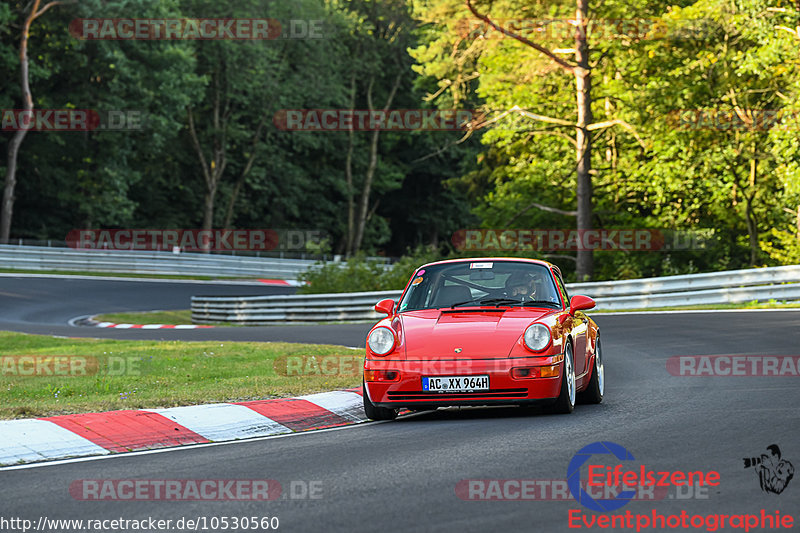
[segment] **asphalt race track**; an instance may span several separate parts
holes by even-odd
[[[265,295],[294,293],[296,289],[289,287],[275,287],[256,282],[238,284],[206,281],[146,281],[138,279],[112,280],[60,277],[12,277],[0,274],[0,330],[74,337],[200,341],[209,340],[232,341],[273,341],[327,343],[364,347],[369,325],[322,325],[311,328],[300,326],[240,327],[221,327],[193,330],[120,330],[72,326],[67,323],[72,319],[81,316],[115,312],[189,309],[192,295]]]
[[[579,508],[574,502],[544,501],[474,502],[457,499],[454,487],[462,479],[564,479],[568,461],[581,446],[600,439],[622,444],[652,470],[717,470],[722,482],[703,499],[629,503],[625,508],[637,512],[732,513],[761,510],[798,514],[797,479],[780,495],[761,493],[754,471],[742,468],[742,457],[758,456],[768,444],[778,443],[789,461],[800,457],[797,378],[681,378],[668,375],[664,367],[668,356],[691,354],[794,354],[796,340],[785,333],[798,330],[800,312],[646,316],[629,327],[624,317],[601,317],[607,362],[607,398],[601,406],[581,406],[571,416],[551,416],[519,409],[476,409],[422,414],[393,422],[244,443],[60,465],[0,473],[6,515],[38,518],[45,502],[50,518],[112,518],[257,515],[279,516],[283,531],[567,531],[567,510]],[[322,499],[260,503],[75,502],[67,488],[76,479],[251,479],[255,477],[290,482],[321,481]],[[758,342],[768,339],[769,349],[757,350]]]
[[[477,531],[569,531],[569,511],[578,509],[587,520],[596,515],[569,498],[559,501],[537,501],[539,494],[519,502],[519,490],[508,494],[512,501],[465,501],[455,491],[462,480],[542,480],[565,480],[569,460],[584,446],[600,440],[621,444],[636,458],[629,464],[655,471],[719,471],[719,485],[687,492],[671,487],[656,500],[633,501],[613,513],[697,515],[780,513],[800,521],[800,471],[781,494],[763,492],[754,468],[744,468],[743,457],[760,457],[771,444],[779,444],[784,459],[800,467],[800,393],[798,376],[726,377],[690,377],[670,375],[666,360],[675,355],[800,355],[800,311],[770,312],[712,312],[662,315],[598,316],[606,361],[606,397],[602,405],[578,406],[572,415],[548,415],[536,409],[507,408],[443,410],[406,416],[395,421],[228,444],[0,471],[2,515],[22,518],[129,519],[196,519],[200,517],[279,517],[281,531]],[[267,479],[279,481],[290,498],[267,502],[78,501],[69,494],[70,483],[83,479]],[[58,322],[94,296],[77,294],[74,304],[65,302],[61,283],[23,285],[1,279],[0,329],[74,331]],[[157,287],[137,282],[135,289],[108,285],[102,298],[117,300],[101,309],[81,309],[83,314],[118,309],[124,296],[139,295],[124,304],[136,308],[149,302],[166,309],[165,300],[186,289]],[[349,345],[363,344],[363,326],[331,329],[301,326],[296,331]],[[60,303],[49,313],[43,305],[50,289]],[[293,328],[252,328],[265,341],[272,330],[285,331]],[[318,491],[314,499],[301,497],[311,481]],[[232,328],[208,330],[217,335],[233,335]],[[596,456],[598,462],[612,466],[620,462]],[[99,287],[91,284],[75,284],[77,290]],[[199,338],[204,332],[180,332]],[[745,531],[726,526],[718,531]],[[186,307],[186,302],[175,302],[174,308]]]

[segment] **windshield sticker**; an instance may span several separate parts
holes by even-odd
[[[494,263],[490,262],[484,262],[482,263],[471,263],[470,266],[471,269],[491,269]]]
[[[418,277],[412,281],[411,285],[414,286],[420,284],[423,280],[423,278],[422,277]]]

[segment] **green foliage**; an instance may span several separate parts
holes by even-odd
[[[387,287],[384,281],[386,274],[385,263],[376,261],[368,261],[364,255],[352,257],[342,264],[336,263],[322,263],[300,276],[300,280],[309,284],[299,288],[298,293],[333,293],[390,290],[398,287]]]
[[[300,280],[308,283],[297,291],[301,293],[311,294],[374,291],[402,290],[409,280],[414,271],[421,265],[442,259],[441,255],[438,251],[423,247],[419,247],[390,266],[384,262],[369,259],[362,255],[352,257],[343,263],[335,263],[321,264],[309,271],[301,275]]]
[[[474,20],[463,0],[249,0],[233,3],[205,0],[84,0],[56,5],[35,21],[30,33],[31,83],[35,107],[139,111],[145,117],[143,130],[28,134],[21,149],[12,237],[61,240],[70,229],[96,227],[191,228],[201,225],[206,184],[187,126],[188,108],[196,114],[199,137],[208,159],[215,149],[227,150],[227,167],[216,191],[215,225],[238,228],[325,229],[330,235],[329,251],[342,254],[348,229],[348,200],[359,197],[370,162],[370,132],[287,133],[271,122],[281,109],[366,109],[369,95],[379,108],[400,79],[392,108],[475,109],[494,119],[514,106],[566,121],[575,121],[574,79],[537,52],[512,39],[482,38],[465,32]],[[796,3],[776,0],[589,0],[592,20],[647,19],[659,29],[637,37],[614,33],[606,26],[590,34],[594,122],[622,120],[629,125],[594,129],[592,165],[594,228],[713,229],[717,243],[708,249],[680,252],[596,252],[595,273],[598,280],[800,262],[795,218],[800,199],[800,124],[738,129],[683,127],[678,110],[753,113],[780,111],[789,116],[800,113],[800,63],[798,59],[800,11]],[[364,255],[406,256],[388,272],[355,258],[344,266],[321,269],[309,291],[401,288],[427,248],[444,248],[459,228],[560,229],[575,227],[574,127],[538,121],[512,113],[466,136],[461,132],[381,132],[362,248]],[[75,18],[176,18],[197,16],[323,20],[324,38],[259,41],[98,41],[74,39],[67,30]],[[0,6],[0,109],[20,108],[18,39],[29,2],[13,0]],[[568,20],[574,16],[575,0],[472,0],[475,7],[497,19]],[[528,35],[551,49],[572,47],[570,31]],[[219,93],[228,105],[227,127],[218,129],[213,122],[214,99]],[[539,254],[559,265],[568,279],[572,276],[574,253]],[[352,150],[353,184],[349,187],[344,176],[349,146]],[[0,154],[6,154],[9,133],[0,134]],[[0,177],[5,174],[5,155],[0,156]]]
[[[779,264],[787,265],[790,264],[800,264],[800,237],[797,233],[795,228],[791,231],[783,231],[773,227],[769,234],[770,239],[761,242],[761,248],[770,258]]]
[[[406,49],[413,46],[412,23],[404,2],[297,0],[290,2],[257,0],[229,3],[200,0],[89,0],[56,5],[35,21],[30,34],[31,84],[36,107],[138,111],[145,117],[142,131],[96,131],[69,134],[31,133],[21,148],[12,237],[61,240],[71,229],[88,227],[197,228],[202,223],[206,181],[188,130],[188,108],[194,111],[200,143],[209,162],[215,149],[227,151],[226,169],[216,191],[214,227],[221,227],[229,218],[233,228],[324,229],[331,235],[331,250],[338,249],[347,227],[345,165],[349,132],[306,133],[281,131],[271,120],[280,109],[349,109],[351,77],[357,80],[355,107],[364,110],[370,78],[375,106],[380,108],[398,71],[402,79],[393,107],[412,109],[424,106],[412,85],[415,76]],[[463,151],[417,161],[456,140],[458,134],[383,132],[378,147],[378,164],[371,190],[370,211],[362,249],[371,254],[387,249],[396,256],[408,247],[447,238],[460,224],[449,211],[438,217],[432,207],[439,202],[456,214],[469,212],[443,184],[461,165]],[[287,27],[291,21],[321,21],[323,38],[219,41],[159,41],[77,40],[68,33],[69,22],[78,18],[181,18],[186,17],[270,17]],[[0,2],[0,70],[10,75],[0,77],[0,109],[20,107],[18,50],[19,32],[30,2]],[[369,160],[370,132],[357,132],[353,137],[354,190],[359,193]],[[408,178],[415,184],[407,189],[419,200],[417,210],[392,198]],[[212,121],[215,95],[226,104],[226,127],[217,129]],[[0,153],[5,154],[9,135],[0,134]],[[0,177],[5,175],[5,157],[0,155]],[[260,135],[255,135],[260,120],[266,123]],[[253,165],[244,176],[251,155]]]
[[[800,78],[797,59],[800,36],[790,32],[800,21],[799,8],[770,0],[690,0],[668,3],[644,0],[632,1],[590,2],[591,18],[598,21],[648,19],[660,30],[636,37],[589,32],[594,91],[593,112],[595,123],[621,119],[631,126],[596,129],[592,144],[594,228],[650,228],[674,230],[714,229],[718,240],[712,248],[666,255],[662,252],[596,252],[595,273],[599,280],[746,267],[767,261],[781,263],[798,260],[791,252],[794,241],[772,229],[788,222],[800,201],[800,144],[796,124],[735,130],[680,127],[678,110],[730,111],[737,107],[756,116],[764,110],[797,113]],[[500,115],[516,105],[535,114],[574,121],[574,84],[570,74],[559,70],[542,54],[510,38],[471,38],[457,31],[457,20],[475,19],[459,0],[415,1],[417,15],[428,23],[421,44],[413,52],[422,78],[418,84],[443,101],[477,101],[489,117],[501,117],[480,137],[485,149],[477,158],[477,167],[452,181],[468,197],[483,228],[574,228],[575,218],[539,209],[536,204],[567,211],[575,210],[575,168],[571,126],[563,127],[511,114]],[[575,2],[473,1],[474,6],[494,19],[568,19],[574,12]],[[570,36],[541,32],[532,39],[549,48],[571,48]]]

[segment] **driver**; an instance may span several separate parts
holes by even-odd
[[[515,273],[511,274],[505,283],[506,292],[509,297],[523,299],[528,298],[535,301],[536,289],[535,282],[531,276],[520,272]]]

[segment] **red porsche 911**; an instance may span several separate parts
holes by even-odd
[[[587,296],[568,296],[560,271],[556,266],[544,261],[515,258],[480,258],[443,261],[424,265],[415,271],[398,302],[389,299],[376,303],[375,310],[388,315],[373,327],[368,334],[364,373],[363,397],[366,416],[374,420],[390,420],[396,418],[399,409],[428,410],[444,406],[525,405],[543,402],[555,413],[571,413],[577,400],[587,403],[601,403],[604,391],[604,369],[598,326],[581,311],[594,308],[595,302]]]

